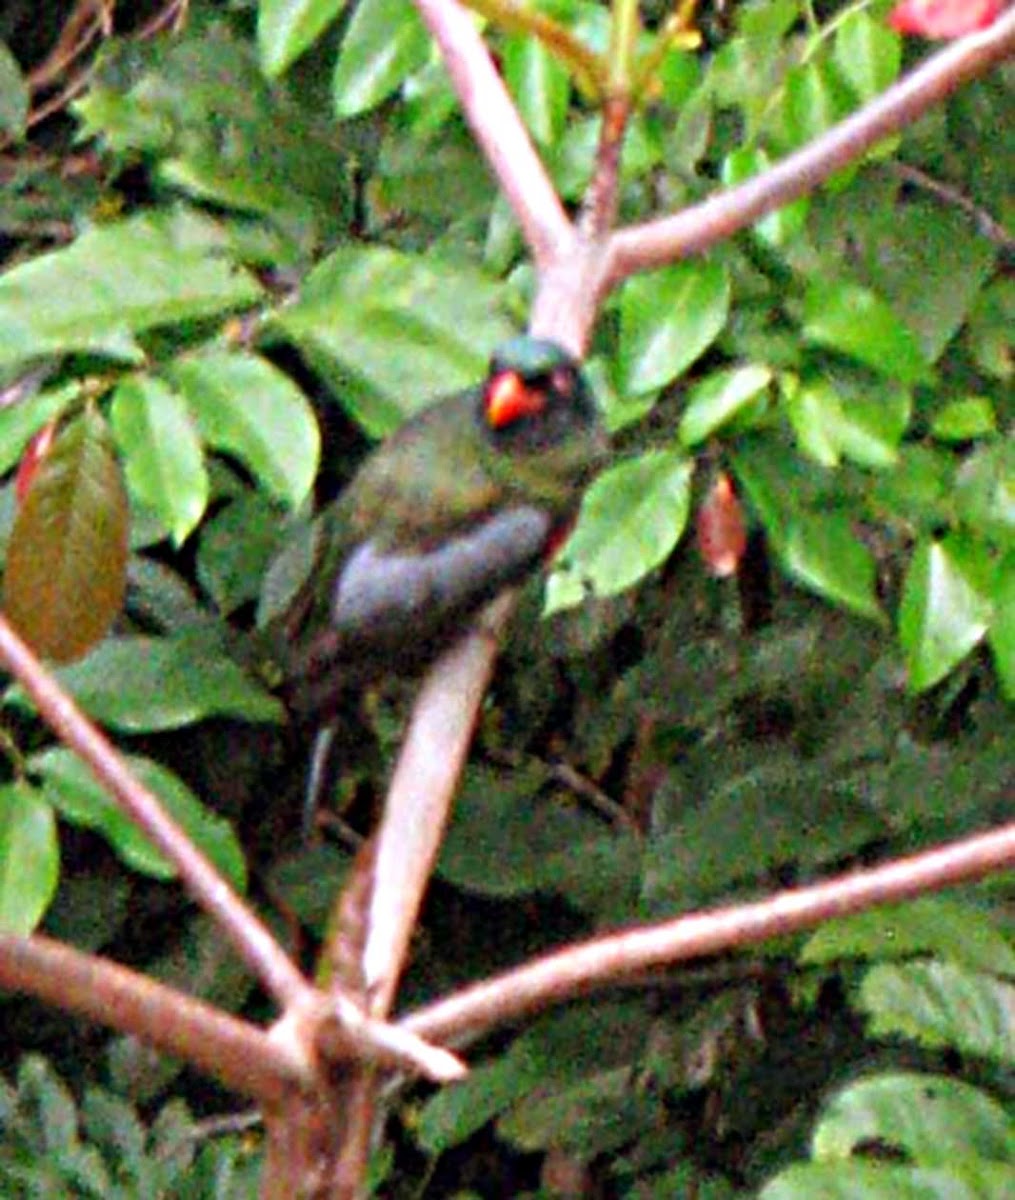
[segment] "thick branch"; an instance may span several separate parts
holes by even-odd
[[[104,734],[90,722],[0,614],[0,659],[17,677],[50,727],[89,767],[108,792],[178,870],[191,896],[215,919],[245,961],[283,1008],[309,999],[314,992],[263,923],[251,912],[209,861],[165,812],[157,797],[135,778]]]
[[[260,1029],[131,970],[41,936],[26,938],[0,935],[0,985],[4,990],[25,992],[47,1002],[143,1040],[146,1044],[206,1071],[227,1086],[264,1104],[279,1104],[306,1075],[301,1057],[289,1055]]]
[[[668,922],[600,938],[553,953],[500,976],[477,984],[407,1017],[401,1025],[433,1041],[459,1042],[552,1003],[557,1003],[646,970],[752,945],[773,937],[809,929],[825,921],[980,878],[1015,865],[1015,823],[982,835],[807,887],[785,891],[759,901],[685,916]]]
[[[772,168],[737,187],[717,193],[705,201],[669,217],[617,231],[608,244],[608,262],[605,269],[606,285],[612,287],[638,271],[659,267],[704,250],[791,201],[809,193],[839,169],[854,162],[885,137],[899,132],[947,95],[1011,55],[1015,49],[1015,7],[985,30],[964,38],[946,47],[869,104]]]
[[[489,53],[468,12],[454,0],[414,0],[421,16],[437,43],[467,121],[517,219],[538,268],[564,254],[575,238],[573,228]]]

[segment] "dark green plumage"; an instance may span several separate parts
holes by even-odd
[[[439,401],[412,418],[371,454],[324,518],[322,547],[311,579],[286,621],[288,644],[284,651],[286,700],[298,714],[328,714],[346,690],[390,671],[405,674],[421,669],[463,630],[470,616],[502,590],[516,583],[537,566],[573,518],[585,483],[607,455],[607,439],[585,381],[572,357],[552,342],[522,336],[501,346],[494,354],[487,377],[479,385]]]

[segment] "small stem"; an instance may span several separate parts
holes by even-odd
[[[532,8],[524,7],[511,0],[462,0],[468,7],[479,13],[500,29],[532,36],[545,45],[555,57],[567,65],[584,91],[594,100],[600,98],[607,89],[607,76],[600,57],[555,20]]]
[[[630,92],[632,72],[640,24],[637,0],[613,0],[608,57],[608,97],[613,98],[625,96]]]

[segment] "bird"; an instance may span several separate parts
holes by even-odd
[[[494,350],[486,377],[476,386],[440,399],[408,420],[368,456],[344,491],[323,515],[317,560],[286,617],[282,696],[297,717],[327,720],[350,693],[389,674],[417,675],[469,628],[470,619],[500,592],[523,581],[559,547],[573,523],[584,487],[609,456],[609,441],[591,390],[577,361],[556,342],[526,335],[509,340]]]

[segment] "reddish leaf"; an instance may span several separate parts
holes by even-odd
[[[17,470],[15,481],[15,494],[19,505],[23,503],[34,478],[40,462],[46,457],[52,445],[57,428],[57,421],[50,421],[34,434],[24,451]]]
[[[959,37],[967,33],[986,28],[997,18],[1003,7],[1001,0],[900,0],[889,16],[889,25],[900,33],[942,39]]]
[[[68,662],[85,654],[104,635],[120,610],[124,593],[129,518],[125,491],[106,423],[96,411],[90,409],[59,434],[48,453],[38,463],[14,524],[8,548],[3,602],[8,617],[37,652],[58,662]]]
[[[730,478],[724,471],[717,476],[707,497],[698,511],[696,528],[699,551],[709,573],[719,578],[735,575],[746,548],[747,537],[743,510]]]

